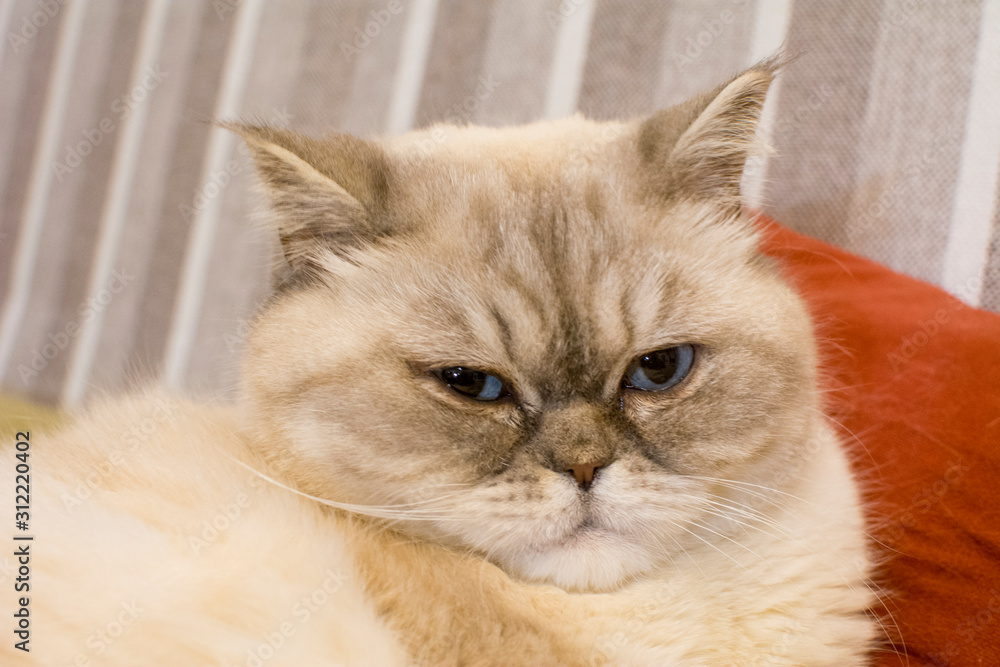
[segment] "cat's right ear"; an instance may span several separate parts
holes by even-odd
[[[659,112],[640,123],[637,147],[642,160],[642,174],[646,180],[648,192],[667,199],[683,196],[710,201],[735,210],[740,207],[740,181],[748,156],[760,149],[756,138],[757,126],[768,89],[778,70],[788,58],[780,54],[755,65],[722,86],[674,107]]]
[[[391,178],[390,164],[381,147],[371,142],[347,135],[337,135],[316,139],[274,127],[226,122],[221,126],[239,134],[250,150],[268,198],[286,259],[293,271],[312,270],[321,250],[343,252],[371,243],[388,232],[379,225],[390,192]]]

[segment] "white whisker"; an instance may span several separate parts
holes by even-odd
[[[433,513],[429,510],[411,509],[399,509],[416,503],[408,503],[401,505],[372,506],[338,502],[311,495],[287,485],[259,471],[234,457],[230,457],[231,460],[272,485],[321,504],[356,514],[395,521],[406,520],[447,521],[454,521],[455,517],[445,514]],[[437,501],[458,494],[449,494],[432,500]]]
[[[684,475],[686,478],[706,481],[728,487],[741,490],[749,494],[754,495],[747,487],[751,488],[760,489],[767,492],[781,495],[798,502],[806,503],[811,505],[814,504],[800,497],[775,488],[752,483],[713,477],[688,475]]]

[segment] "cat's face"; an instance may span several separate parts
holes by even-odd
[[[712,161],[685,159],[716,139],[717,120],[700,105],[636,125],[599,125],[578,119],[501,131],[459,127],[411,136],[374,146],[347,139],[319,145],[269,131],[249,136],[284,222],[278,221],[293,272],[289,286],[275,297],[256,324],[246,368],[247,398],[272,460],[305,492],[399,520],[397,528],[428,539],[478,551],[515,575],[575,589],[609,589],[668,560],[693,540],[704,540],[732,493],[719,479],[752,483],[796,446],[814,410],[812,341],[802,308],[768,263],[756,255],[754,234],[733,205],[733,189],[718,173],[731,168],[724,155],[705,175],[685,173]]]

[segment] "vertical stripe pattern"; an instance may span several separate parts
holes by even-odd
[[[988,248],[997,206],[996,185],[1000,163],[1000,1],[983,3],[971,91],[966,118],[961,160],[954,195],[950,228],[944,258],[942,286],[972,305],[978,305],[988,257]]]
[[[176,388],[225,398],[235,391],[239,354],[255,309],[266,296],[278,248],[257,214],[261,203],[246,150],[232,136],[209,125],[213,118],[243,118],[314,133],[396,134],[438,122],[509,124],[581,113],[598,119],[636,117],[685,100],[787,43],[795,57],[775,86],[763,113],[762,132],[774,150],[750,161],[744,183],[745,199],[791,226],[943,287],[968,302],[1000,313],[1000,0],[940,2],[836,0],[820,3],[789,0],[492,0],[476,3],[442,0],[218,0],[208,4],[164,0],[50,3],[16,0],[0,3],[0,364],[2,390],[51,403],[75,405],[96,394],[156,379]]]
[[[101,290],[113,280],[115,273],[114,260],[125,222],[129,196],[133,188],[140,141],[145,125],[148,105],[138,104],[124,121],[121,139],[117,144],[100,217],[99,239],[87,286],[89,298],[99,299]],[[169,0],[153,0],[147,5],[139,45],[139,52],[132,71],[129,90],[141,90],[154,84],[159,74],[156,70],[169,4]],[[103,311],[95,311],[94,317],[83,322],[73,349],[72,361],[63,387],[62,402],[70,406],[79,404],[85,392],[103,319]]]
[[[28,307],[32,289],[32,280],[39,254],[44,222],[53,180],[51,161],[56,155],[64,118],[67,112],[71,82],[87,6],[85,0],[71,4],[61,24],[53,72],[50,76],[45,97],[44,114],[37,146],[28,159],[31,166],[16,249],[10,270],[12,274],[0,319],[0,376],[5,378],[11,363],[15,345]]]
[[[552,20],[557,26],[554,51],[548,75],[548,83],[545,100],[545,118],[553,119],[569,116],[576,110],[587,53],[592,22],[598,0],[575,0],[571,2],[562,2]]]
[[[228,181],[224,176],[227,172],[226,166],[235,144],[235,137],[229,132],[216,128],[211,132],[202,175],[203,186],[199,194],[205,201],[203,207],[194,202],[195,216],[186,251],[180,290],[175,306],[164,363],[162,382],[169,388],[179,388],[190,356],[197,321],[206,284],[207,263],[214,240],[219,208],[219,193]],[[252,49],[258,29],[261,10],[261,0],[244,0],[238,10],[237,24],[226,56],[223,81],[213,114],[215,118],[229,118],[234,116],[240,103],[252,58]]]

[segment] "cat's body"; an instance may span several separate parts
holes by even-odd
[[[375,144],[345,137],[316,141],[265,128],[237,127],[253,150],[271,198],[291,273],[255,324],[245,365],[243,402],[235,409],[198,407],[152,394],[105,406],[58,437],[35,444],[37,533],[32,600],[39,664],[72,664],[78,654],[93,664],[628,665],[863,665],[875,639],[862,511],[849,466],[818,407],[814,346],[805,312],[769,262],[756,255],[753,227],[739,214],[738,179],[772,69],[764,64],[712,93],[640,124],[597,124],[577,119],[504,130],[438,128]],[[29,657],[4,645],[3,664]],[[111,622],[120,636],[94,640]]]
[[[818,440],[810,464],[789,492],[811,499],[773,516],[781,523],[767,532],[797,535],[795,539],[767,539],[767,534],[751,532],[738,545],[721,539],[717,549],[697,544],[662,572],[612,593],[580,594],[514,581],[493,565],[353,522],[261,480],[227,457],[260,467],[233,414],[153,396],[106,406],[56,440],[35,442],[35,542],[32,546],[32,654],[25,655],[6,642],[0,651],[4,664],[90,665],[407,665],[406,649],[421,654],[424,664],[723,665],[752,664],[854,664],[870,630],[855,611],[866,604],[864,546],[860,541],[857,513],[844,513],[842,499],[853,494],[844,459],[828,435]],[[120,429],[125,422],[139,427],[123,440]],[[95,471],[88,480],[78,470]]]

